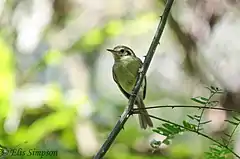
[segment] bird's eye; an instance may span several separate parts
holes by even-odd
[[[121,49],[120,52],[123,53],[124,53],[124,49]]]

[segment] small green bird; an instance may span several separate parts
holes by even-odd
[[[106,50],[111,52],[114,58],[114,64],[112,69],[112,73],[114,81],[115,81],[123,94],[129,99],[131,93],[136,82],[137,77],[139,72],[139,70],[142,66],[142,62],[134,53],[129,47],[121,45],[117,46],[113,49],[108,49]],[[146,88],[147,84],[146,77],[145,77],[141,87],[137,96],[135,104],[136,104],[138,108],[145,108],[145,106],[143,100],[145,99],[146,93]],[[139,120],[140,126],[143,130],[147,128],[147,126],[152,127],[153,127],[153,124],[151,119],[148,115],[147,111],[144,109],[140,109]]]

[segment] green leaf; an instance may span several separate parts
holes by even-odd
[[[187,115],[191,120],[195,120],[199,122],[200,122],[200,121],[199,117],[196,117],[196,115],[192,116],[191,115]]]
[[[210,87],[212,90],[217,91],[217,87],[210,86]]]
[[[229,120],[224,120],[229,123],[237,126],[238,125],[240,124]]]
[[[167,123],[163,123],[165,124],[161,124],[170,131],[173,133],[171,134],[176,134],[182,131],[184,131],[178,126]]]
[[[199,115],[194,115],[194,117],[200,119],[202,117]]]
[[[195,120],[195,118],[193,116],[189,115],[187,115],[190,119]]]
[[[200,99],[204,101],[207,101],[210,100],[204,97],[200,97]]]
[[[183,122],[183,126],[188,130],[191,130],[196,131],[196,125],[190,123],[184,120]]]
[[[172,132],[162,127],[157,127],[158,131],[159,129],[159,134],[166,136],[168,136],[174,133],[172,133]]]
[[[200,122],[201,125],[203,125],[211,122],[211,120],[203,122]]]
[[[196,97],[194,98],[192,98],[190,99],[196,102],[204,105],[208,103],[206,101],[202,101],[200,98]]]
[[[169,139],[165,139],[164,141],[163,139],[163,143],[167,145],[170,145],[170,143]]]
[[[239,122],[240,122],[240,119],[234,116],[232,117]]]
[[[224,132],[224,136],[225,135],[228,137],[232,137],[230,135]]]
[[[214,90],[213,89],[209,87],[204,87],[206,88],[212,93],[213,93],[216,91]]]
[[[152,131],[159,134],[159,130],[157,129],[153,129]]]
[[[206,87],[212,94],[219,93],[223,93],[223,90],[222,90],[217,87],[209,86],[211,87]]]
[[[188,129],[192,129],[191,124],[188,122],[184,120],[183,123],[184,127]]]

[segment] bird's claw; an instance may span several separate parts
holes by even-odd
[[[132,98],[133,97],[136,97],[137,95],[133,93],[131,93]]]
[[[143,71],[143,67],[140,67],[138,71],[138,73],[142,73]]]

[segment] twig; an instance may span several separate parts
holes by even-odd
[[[240,122],[239,120],[236,126],[235,124],[235,126],[229,137],[228,141],[227,146],[231,143],[231,140],[237,129],[240,124]]]
[[[199,121],[197,125],[197,130],[201,129],[200,128],[200,124],[204,113],[205,109],[202,109],[200,116]],[[207,101],[206,100],[206,104],[204,104],[205,108],[209,102],[212,98],[217,92],[215,92],[211,93],[211,94]]]
[[[135,102],[136,96],[137,95],[142,83],[154,54],[163,32],[170,10],[174,0],[168,0],[166,4],[166,6],[163,13],[159,24],[154,37],[151,44],[143,64],[143,68],[141,72],[140,72],[136,83],[132,92],[132,94],[129,99],[128,105],[124,111],[120,118],[111,132],[105,142],[97,153],[94,159],[101,159],[106,153],[109,149],[115,139],[132,113],[133,106]]]
[[[162,105],[158,106],[152,106],[144,108],[134,108],[133,110],[133,114],[138,114],[140,113],[139,110],[144,109],[149,109],[166,108],[189,108],[202,109],[209,109],[225,111],[232,112],[240,113],[239,111],[232,109],[223,108],[215,107],[202,106],[194,105],[165,105],[161,106]],[[221,146],[223,146],[229,150],[231,150],[228,147],[234,134],[235,133],[237,128],[240,124],[240,121],[238,121],[236,127],[235,125],[234,129],[229,136],[229,137],[228,141],[226,145],[219,143],[221,142],[216,142],[216,140],[215,140],[204,134],[204,135],[197,130],[198,131],[188,130],[191,131],[207,138],[213,141]],[[151,115],[149,115],[151,117],[165,122],[168,121]],[[237,157],[239,157],[234,152],[233,154]],[[169,123],[173,124],[169,120],[168,124]],[[179,126],[179,125],[174,123],[174,126],[175,125]],[[182,127],[181,125],[180,127]],[[232,151],[231,152],[232,154]]]
[[[225,148],[234,155],[236,156],[234,157],[240,158],[240,156],[237,154],[227,146],[226,146],[218,141],[212,138],[205,134],[200,132],[197,130],[190,129],[179,124],[177,124],[168,120],[166,120],[162,118],[157,117],[152,115],[149,115],[149,117],[165,122],[176,126],[180,127],[189,131],[197,134],[210,140],[214,142],[220,146]]]
[[[240,114],[240,111],[239,111],[232,109],[217,107],[200,106],[198,105],[161,105],[163,106],[159,105],[157,106],[150,106],[143,108],[134,108],[133,111],[135,111],[143,109],[150,109],[165,108],[172,108],[170,109],[177,108],[191,108],[200,109],[198,110],[203,109],[208,109],[219,110],[231,112],[235,112]]]

